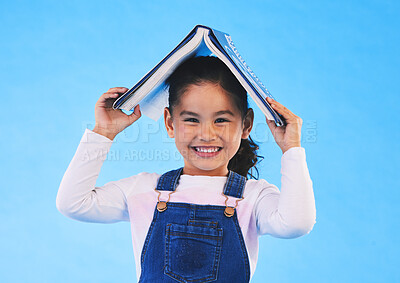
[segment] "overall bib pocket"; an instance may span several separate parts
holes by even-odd
[[[194,225],[193,221],[187,225],[169,223],[166,225],[165,268],[164,273],[179,282],[211,282],[217,280],[218,269],[221,253],[223,229],[205,225]]]

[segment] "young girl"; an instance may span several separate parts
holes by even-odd
[[[300,142],[302,120],[278,102],[268,98],[268,103],[286,119],[287,125],[283,127],[276,127],[273,121],[266,120],[275,140],[282,151],[282,190],[264,180],[247,179],[257,162],[256,145],[250,138],[254,115],[248,105],[246,92],[228,68],[217,57],[197,57],[188,60],[179,66],[167,81],[169,88],[169,106],[164,109],[164,120],[168,136],[174,139],[178,150],[184,159],[184,166],[161,174],[144,172],[134,176],[94,187],[103,162],[116,135],[141,117],[139,106],[135,107],[133,114],[127,115],[110,107],[116,98],[127,90],[126,88],[112,88],[101,96],[95,107],[96,124],[93,130],[86,129],[78,148],[62,180],[57,197],[57,209],[65,215],[79,221],[110,223],[121,221],[130,221],[138,282],[249,282],[255,270],[258,256],[258,236],[267,234],[278,238],[296,238],[312,231],[316,216],[313,189],[306,162],[305,151]]]

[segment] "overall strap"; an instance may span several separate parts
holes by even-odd
[[[160,190],[169,191],[175,191],[177,183],[181,174],[182,174],[183,168],[182,166],[181,168],[169,171],[160,176],[160,177],[157,184],[156,190],[162,191]]]
[[[230,169],[227,181],[225,184],[224,190],[224,194],[228,196],[231,196],[237,198],[242,198],[246,181],[245,177],[231,170]]]

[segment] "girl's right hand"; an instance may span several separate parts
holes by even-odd
[[[106,137],[113,140],[118,133],[122,131],[133,123],[141,117],[140,108],[138,104],[134,109],[134,112],[130,115],[125,114],[122,110],[118,109],[118,110],[113,109],[112,106],[116,99],[121,95],[127,91],[128,89],[124,87],[115,87],[110,89],[100,97],[95,106],[95,117],[96,123],[93,131]]]

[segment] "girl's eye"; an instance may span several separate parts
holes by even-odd
[[[220,118],[216,119],[216,122],[219,123],[224,122],[228,122],[228,120],[223,118]]]
[[[199,121],[195,118],[188,118],[183,121],[187,122],[197,122]]]

